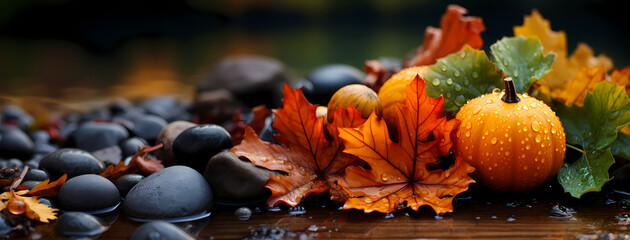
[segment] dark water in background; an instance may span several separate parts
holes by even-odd
[[[213,1],[192,0],[184,1],[162,1],[150,5],[123,1],[34,1],[0,1],[0,96],[33,96],[75,100],[114,96],[131,97],[143,97],[163,93],[178,93],[191,96],[195,84],[223,57],[236,54],[254,54],[275,57],[287,65],[296,79],[304,76],[309,70],[326,63],[346,63],[360,68],[365,60],[384,56],[403,57],[410,49],[421,45],[426,26],[437,26],[448,4],[442,1],[263,1],[259,0]],[[513,35],[512,26],[522,24],[524,15],[536,7],[551,23],[553,30],[564,30],[567,34],[570,53],[578,42],[587,42],[597,54],[603,53],[612,58],[617,68],[630,65],[630,21],[620,1],[452,1],[469,9],[469,15],[482,17],[487,29],[482,35],[485,48],[502,37]]]

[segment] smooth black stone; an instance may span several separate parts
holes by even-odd
[[[272,112],[271,116],[267,117],[265,124],[259,136],[260,139],[269,142],[276,144],[278,144],[274,137],[274,135],[278,133],[277,130],[273,129],[273,122],[275,118],[275,116]]]
[[[118,124],[110,123],[87,122],[82,125],[72,133],[72,138],[77,148],[90,152],[100,150],[109,147],[118,145],[119,142],[129,137],[128,131],[122,126]]]
[[[111,114],[114,115],[123,114],[133,108],[133,106],[130,102],[125,99],[117,99],[110,103],[109,107],[108,107]]]
[[[34,143],[49,143],[50,141],[50,135],[44,130],[39,130],[32,132],[30,135]]]
[[[204,177],[208,182],[211,187],[216,198],[222,200],[229,200],[235,202],[248,201],[259,198],[267,193],[265,186],[270,177],[270,172],[257,167],[252,163],[241,160],[234,153],[228,152],[221,152],[211,158],[204,173]]]
[[[68,148],[64,148],[49,154],[40,161],[39,168],[48,172],[52,180],[56,180],[64,174],[68,174],[68,178],[72,178],[79,175],[92,173],[96,174],[101,173],[105,170],[105,164],[100,160],[96,158],[88,152],[78,149]]]
[[[91,174],[87,174],[75,177],[62,184],[58,197],[58,202],[61,208],[65,210],[76,211],[95,211],[100,210],[117,205],[121,200],[121,198],[117,188],[112,182],[102,176]]]
[[[122,197],[125,197],[130,190],[145,177],[139,174],[127,174],[117,179],[114,183]]]
[[[92,215],[86,213],[80,212],[64,212],[59,218],[56,223],[55,227],[58,232],[65,236],[70,237],[86,237],[95,236],[104,232],[109,228],[102,221]]]
[[[208,76],[201,80],[197,84],[197,91],[198,93],[220,89],[224,89],[229,91],[248,106],[253,107],[262,104],[273,107],[279,105],[281,84],[290,80],[283,64],[275,59],[257,56],[226,57],[212,69]]]
[[[48,154],[55,151],[59,149],[60,148],[56,146],[51,144],[38,142],[39,143],[35,143],[33,150],[34,153],[37,154]]]
[[[34,187],[42,182],[43,181],[35,181],[29,180],[31,181],[23,181],[21,184],[28,186],[29,191],[30,190]]]
[[[30,169],[25,175],[23,181],[43,181],[47,179],[49,179],[49,177],[48,173],[42,170],[38,169]]]
[[[81,122],[85,122],[102,121],[109,121],[111,118],[111,114],[109,110],[107,109],[95,109],[90,112],[86,114],[81,115]]]
[[[168,119],[178,112],[173,110],[178,108],[178,104],[174,97],[166,96],[162,96],[164,97],[159,97],[147,100],[139,106],[148,114],[156,115],[164,119]]]
[[[133,122],[134,124],[132,131],[135,135],[141,138],[145,139],[149,142],[154,143],[158,136],[160,132],[168,123],[162,118],[157,116],[150,115],[146,115],[137,119]]]
[[[194,240],[195,238],[190,235],[173,224],[161,221],[156,221],[143,224],[131,234],[128,238],[128,240]]]
[[[51,208],[55,208],[56,203],[55,201],[45,197],[39,197],[38,199],[42,205],[43,204],[44,204],[50,207]]]
[[[122,204],[122,208],[125,214],[132,217],[144,219],[164,219],[188,216],[199,214],[209,210],[213,203],[213,195],[210,187],[203,177],[193,169],[185,166],[172,166],[159,171],[150,175],[138,183],[130,190]]]
[[[0,236],[4,236],[5,234],[9,234],[13,229],[14,228],[10,226],[3,217],[0,217]]]
[[[165,127],[163,128],[158,137],[155,144],[163,144],[162,148],[156,150],[154,153],[162,162],[166,166],[171,166],[176,164],[177,160],[174,155],[172,147],[174,140],[184,131],[192,127],[197,126],[197,124],[191,122],[185,121],[175,121],[170,123]]]
[[[10,159],[11,158],[16,158],[24,160],[27,160],[31,158],[33,154],[34,144],[27,134],[26,134],[19,128],[11,126],[0,126],[0,158]]]
[[[351,84],[360,84],[365,77],[365,74],[357,68],[347,65],[341,64],[331,64],[318,67],[310,72],[307,78],[313,85],[312,91],[304,91],[305,96],[310,100],[310,102],[325,106],[336,91],[342,87]]]
[[[17,159],[11,159],[7,161],[7,168],[16,169],[22,169],[25,163]]]
[[[140,137],[132,137],[122,141],[119,145],[120,148],[122,152],[122,157],[125,158],[129,156],[134,156],[138,151],[140,149],[144,146],[149,144],[146,140]]]
[[[210,158],[224,149],[230,149],[233,145],[233,141],[231,135],[223,127],[212,124],[205,124],[192,127],[184,131],[174,140],[172,145],[174,154],[179,164],[192,167],[199,172],[203,172]]]
[[[18,127],[21,129],[25,130],[34,122],[34,118],[31,116],[21,108],[13,105],[8,105],[10,106],[5,106],[2,112],[1,119],[2,125],[13,125]]]

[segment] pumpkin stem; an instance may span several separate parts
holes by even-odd
[[[516,103],[520,101],[520,99],[517,95],[513,81],[511,77],[508,77],[504,79],[505,91],[504,96],[500,99],[507,103]]]

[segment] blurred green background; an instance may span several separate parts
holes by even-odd
[[[311,69],[327,63],[345,63],[361,68],[365,60],[386,56],[402,58],[409,50],[422,44],[424,31],[427,26],[439,27],[439,21],[448,4],[457,4],[469,9],[469,15],[482,17],[487,29],[483,34],[485,48],[502,37],[513,35],[512,26],[522,24],[524,15],[531,13],[532,9],[538,9],[545,18],[550,20],[553,30],[564,30],[567,34],[570,53],[579,41],[588,43],[597,54],[603,53],[612,58],[617,69],[629,65],[630,22],[621,1],[596,1],[592,0],[558,1],[541,0],[527,1],[485,1],[373,0],[367,1],[251,0],[209,1],[198,0],[176,1],[159,1],[149,4],[132,1],[26,0],[0,0],[0,97],[31,96],[76,100],[115,96],[134,98],[166,93],[177,93],[191,96],[196,82],[208,73],[219,60],[228,55],[253,54],[274,57],[285,63],[295,78],[303,77]]]

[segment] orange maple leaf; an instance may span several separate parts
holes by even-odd
[[[62,185],[66,182],[67,178],[67,174],[64,174],[64,175],[55,181],[51,183],[50,184],[50,179],[47,179],[34,187],[29,191],[24,195],[31,196],[37,196],[56,197]]]
[[[480,33],[486,30],[481,18],[477,17],[464,16],[468,10],[457,5],[449,5],[445,14],[441,19],[440,28],[428,27],[425,32],[425,37],[423,45],[418,48],[415,56],[407,61],[405,61],[405,67],[430,65],[435,63],[438,59],[460,50],[467,44],[471,47],[477,49],[482,48],[483,42]]]
[[[630,97],[630,66],[629,66],[620,70],[616,69],[612,72],[611,77],[611,82],[615,84],[623,86],[626,88],[626,92],[629,97]],[[621,129],[621,132],[627,135],[630,135],[630,124],[628,124]]]
[[[344,152],[358,156],[370,165],[371,170],[353,166],[346,168],[346,177],[339,183],[350,196],[343,208],[363,209],[366,213],[374,211],[388,213],[408,206],[417,211],[420,206],[429,205],[439,214],[453,211],[452,200],[457,194],[467,190],[469,184],[475,182],[468,174],[475,169],[463,160],[455,160],[454,164],[445,170],[433,168],[439,164],[441,156],[448,156],[452,145],[451,134],[460,122],[456,119],[447,121],[445,117],[440,117],[443,111],[444,97],[432,99],[425,94],[425,82],[418,76],[406,87],[406,101],[404,106],[399,105],[397,110],[399,142],[393,142],[390,138],[386,123],[372,114],[364,124],[358,128],[341,128],[339,135],[346,147]]]
[[[316,192],[323,192],[329,190],[332,199],[345,199],[336,182],[343,176],[344,168],[355,162],[357,158],[348,154],[342,153],[343,145],[337,136],[337,127],[357,127],[365,121],[357,110],[352,107],[337,109],[332,123],[324,124],[325,118],[316,116],[317,106],[309,103],[304,96],[301,89],[293,90],[285,83],[284,90],[283,108],[273,110],[275,117],[273,127],[279,132],[274,137],[280,145],[276,145],[260,140],[252,128],[247,127],[242,143],[229,150],[239,156],[247,158],[256,165],[275,171],[287,173],[272,175],[266,186],[273,192],[267,202],[270,207],[282,202],[295,207],[305,195]]]
[[[149,175],[158,171],[164,168],[160,160],[154,159],[149,157],[148,153],[152,152],[158,149],[163,147],[163,144],[159,144],[152,147],[148,146],[144,146],[140,149],[136,155],[134,155],[128,165],[125,165],[123,161],[122,161],[115,165],[109,165],[105,171],[99,175],[104,177],[108,179],[112,182],[121,177],[128,174],[137,173],[141,173],[145,175]]]
[[[256,133],[260,133],[264,127],[266,119],[268,115],[267,107],[264,105],[260,105],[252,108],[253,117],[249,124],[246,124],[240,109],[239,108],[233,117],[233,125],[230,127],[229,132],[232,137],[234,145],[238,145],[242,141],[244,132],[247,125],[251,126]]]
[[[6,208],[9,202],[15,200],[24,202],[26,206],[26,210],[24,213],[28,218],[40,221],[41,222],[47,223],[51,220],[57,219],[55,211],[58,211],[58,209],[51,208],[47,205],[40,203],[37,197],[29,197],[21,196],[27,193],[27,191],[23,191],[15,192],[11,189],[12,190],[0,194],[0,211]]]

